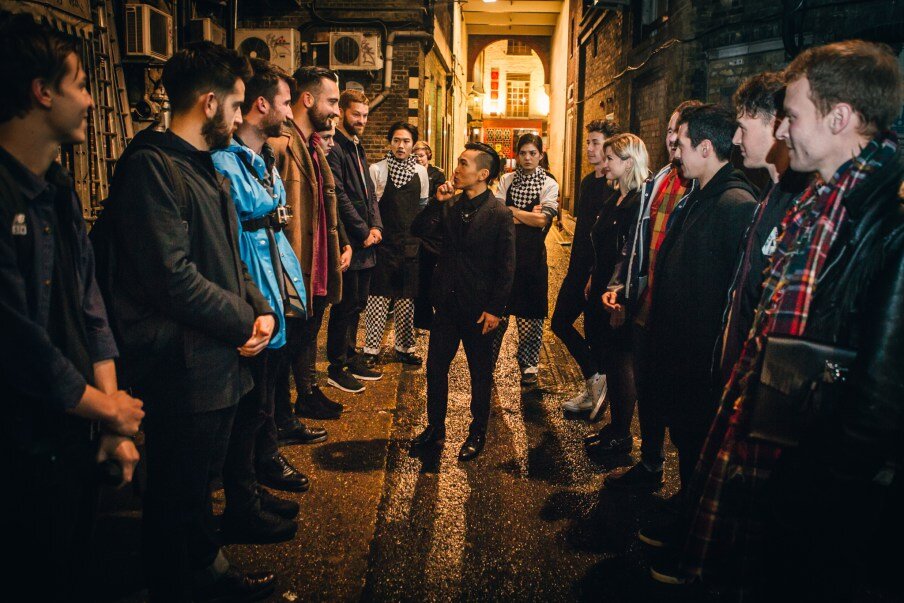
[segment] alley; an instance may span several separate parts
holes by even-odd
[[[633,460],[627,454],[603,464],[587,459],[580,440],[593,429],[585,421],[565,419],[559,405],[576,391],[580,371],[547,327],[541,359],[540,388],[521,391],[515,359],[515,328],[508,333],[496,374],[496,391],[487,448],[478,460],[465,465],[456,460],[457,449],[467,434],[469,381],[462,351],[452,367],[447,445],[434,455],[410,456],[407,443],[425,423],[425,371],[400,368],[400,364],[386,361],[384,379],[369,386],[365,394],[336,396],[348,407],[340,420],[318,423],[329,430],[329,440],[321,445],[284,447],[286,456],[313,480],[310,492],[297,495],[281,493],[302,503],[297,538],[274,546],[233,545],[226,548],[231,561],[246,570],[269,568],[277,571],[279,583],[272,601],[461,601],[652,600],[669,594],[647,576],[648,550],[634,537],[642,521],[655,520],[662,500],[677,490],[674,451],[667,452],[667,486],[655,495],[613,493],[601,488],[606,473],[629,467]],[[100,524],[100,536],[136,543],[138,503],[119,500]],[[112,553],[123,566],[122,584],[107,578],[109,600],[142,601],[137,552],[120,549]],[[547,239],[552,302],[568,262],[567,234],[553,229]],[[426,355],[427,335],[418,339],[419,352]],[[218,508],[224,498],[221,489],[213,495]],[[639,441],[635,419],[635,452]]]

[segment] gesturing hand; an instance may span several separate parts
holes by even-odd
[[[245,357],[252,357],[257,355],[266,348],[269,343],[275,328],[275,319],[272,314],[258,316],[254,323],[252,335],[246,343],[238,349],[239,353]]]
[[[483,323],[482,334],[486,334],[494,330],[499,326],[500,318],[491,314],[487,312],[483,312],[477,321],[478,324]]]
[[[447,181],[439,186],[436,192],[435,196],[436,200],[440,202],[444,202],[450,200],[454,195],[455,190],[454,186],[451,181]]]

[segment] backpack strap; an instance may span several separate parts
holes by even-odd
[[[189,223],[192,216],[192,207],[188,199],[188,188],[183,175],[170,156],[160,147],[152,146],[147,147],[153,149],[161,159],[169,173],[170,178],[173,184],[177,204],[183,221]]]

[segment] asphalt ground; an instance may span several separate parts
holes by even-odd
[[[541,358],[539,387],[522,390],[514,356],[518,330],[510,327],[500,356],[486,449],[471,463],[459,463],[456,455],[469,427],[469,380],[462,350],[450,370],[450,399],[446,446],[431,453],[412,455],[407,442],[426,425],[426,382],[423,368],[404,367],[392,359],[390,328],[384,344],[383,380],[369,383],[364,394],[348,394],[325,386],[325,362],[318,363],[323,389],[347,407],[340,420],[313,422],[329,429],[329,440],[316,446],[287,446],[282,452],[312,480],[311,490],[302,494],[277,493],[300,502],[299,531],[293,541],[274,545],[229,545],[225,552],[234,565],[246,570],[272,570],[278,574],[278,586],[270,601],[590,601],[627,602],[707,600],[698,592],[676,590],[651,581],[648,568],[654,553],[635,538],[638,528],[665,520],[663,501],[677,491],[677,456],[667,444],[664,489],[654,493],[628,494],[603,488],[604,476],[626,470],[638,458],[640,442],[636,416],[632,426],[635,452],[607,459],[588,459],[581,440],[608,421],[608,414],[596,425],[563,415],[561,404],[578,391],[581,375],[564,347],[551,333],[547,322]],[[130,602],[145,601],[138,554],[140,502],[129,489],[106,495],[98,528],[98,600]],[[550,271],[550,309],[568,262],[567,234],[553,229],[547,240]],[[427,335],[418,337],[418,353],[426,357]],[[214,492],[215,508],[222,511],[223,493]]]

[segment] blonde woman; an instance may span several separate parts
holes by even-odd
[[[590,303],[601,303],[601,299],[639,209],[640,190],[649,173],[649,159],[645,143],[636,135],[625,133],[607,139],[604,148],[605,177],[619,185],[604,204],[590,234],[595,254],[595,264],[586,292]],[[631,351],[631,327],[622,310],[611,314],[609,321],[600,321],[598,338],[601,343],[602,354],[599,364],[606,376],[611,412],[611,422],[600,430],[599,434],[588,440],[588,444],[599,454],[625,454],[630,452],[633,446],[630,428],[636,396]]]

